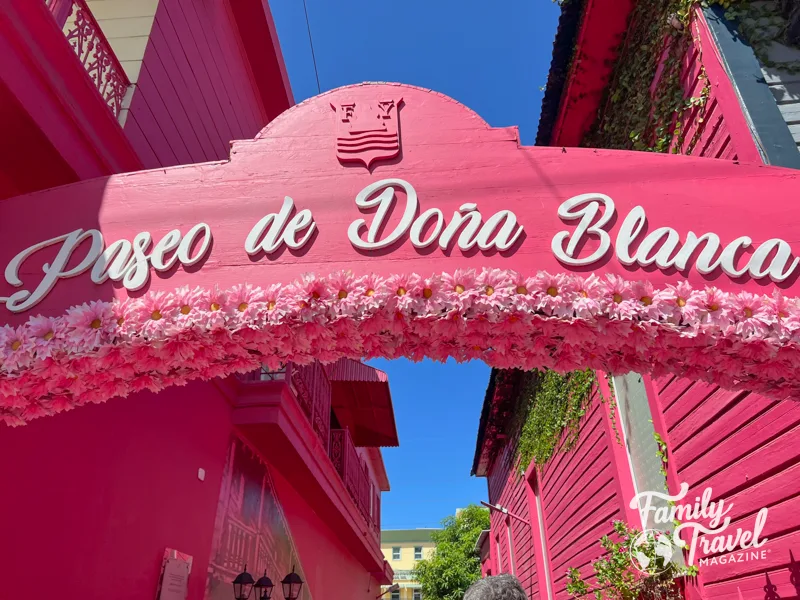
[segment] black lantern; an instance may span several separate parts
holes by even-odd
[[[245,566],[243,572],[236,576],[233,582],[235,600],[248,600],[255,582],[252,576],[247,571]]]
[[[274,587],[273,582],[268,578],[265,569],[264,575],[255,583],[254,588],[256,591],[256,600],[270,600],[272,596],[272,592]]]
[[[297,600],[300,596],[301,589],[304,582],[295,572],[294,566],[292,572],[285,577],[282,582],[283,593],[285,600]]]

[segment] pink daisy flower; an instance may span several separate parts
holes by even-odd
[[[206,328],[211,330],[224,328],[226,324],[226,314],[228,303],[227,294],[216,285],[212,290],[206,292],[202,295],[200,316],[201,322]]]
[[[664,293],[665,300],[673,302],[675,310],[672,314],[672,320],[677,324],[682,323],[694,326],[699,320],[702,314],[699,300],[701,293],[693,289],[691,285],[686,281],[682,281],[675,285],[668,285]]]
[[[594,273],[585,279],[576,279],[576,291],[572,302],[575,314],[579,319],[590,320],[599,314],[601,307],[598,298],[601,292],[600,284],[600,280]]]
[[[600,280],[599,288],[600,294],[600,303],[602,308],[609,317],[620,319],[631,319],[636,313],[637,306],[635,302],[631,284],[618,275],[613,274],[609,274]]]
[[[536,285],[533,278],[526,277],[515,271],[509,271],[511,302],[514,309],[518,311],[531,311],[536,310],[536,300],[533,291]]]
[[[726,294],[717,288],[713,287],[707,287],[704,291],[699,293],[690,300],[690,303],[694,304],[702,317],[702,326],[724,331],[731,324],[731,312],[728,300]]]
[[[476,279],[476,286],[478,290],[474,303],[482,312],[486,312],[497,313],[499,308],[507,304],[512,295],[511,282],[508,272],[498,269],[484,268]]]
[[[377,311],[382,305],[388,294],[388,288],[385,287],[383,279],[373,274],[368,274],[357,279],[355,283],[356,289],[356,299],[358,302],[361,310],[365,310],[370,313]]]
[[[536,308],[546,314],[561,317],[572,317],[574,312],[572,302],[575,296],[577,286],[574,279],[563,274],[552,275],[547,272],[539,272],[531,282],[533,287],[532,291],[536,302]]]
[[[771,316],[776,329],[776,333],[779,337],[784,338],[790,336],[794,332],[800,330],[800,311],[798,308],[797,299],[788,299],[776,289],[770,297],[766,297],[765,302]]]
[[[69,349],[73,351],[83,351],[98,347],[113,338],[117,328],[117,323],[111,302],[94,301],[89,303],[69,308],[66,314],[67,338],[70,344]]]
[[[250,325],[262,322],[262,314],[265,309],[264,294],[263,290],[250,284],[239,284],[233,287],[228,294],[227,301],[227,311],[230,317],[236,322],[241,325]]]
[[[741,292],[730,298],[731,317],[733,321],[732,329],[736,334],[745,338],[760,337],[766,337],[771,325],[775,322],[770,306],[766,303],[763,297],[749,292]]]
[[[137,321],[140,328],[140,332],[150,338],[159,338],[163,336],[168,327],[172,317],[177,310],[175,299],[174,295],[163,292],[151,292],[142,297],[139,301],[137,309],[138,317]]]
[[[349,271],[341,271],[331,276],[329,282],[329,286],[333,299],[333,307],[335,314],[345,316],[353,316],[357,313],[360,304],[358,298],[357,281],[354,275]]]
[[[658,321],[666,319],[671,316],[675,309],[675,305],[671,294],[655,289],[652,283],[648,281],[639,281],[632,285],[631,290],[635,306],[640,318],[649,319]]]
[[[447,296],[444,292],[442,279],[438,276],[431,276],[420,280],[418,288],[419,298],[419,306],[418,310],[425,315],[438,315],[446,308],[447,302],[446,303]]]
[[[476,288],[476,276],[474,270],[470,269],[457,269],[453,274],[448,273],[442,274],[442,285],[444,294],[446,294],[446,308],[450,307],[457,308],[461,310],[465,309],[470,305],[473,298],[479,292]]]
[[[282,320],[286,313],[286,294],[282,293],[285,287],[278,284],[272,284],[263,290],[264,301],[267,321],[271,323],[276,323]]]
[[[10,372],[18,370],[29,364],[33,358],[34,344],[29,332],[25,326],[20,326],[15,328],[8,325],[5,325],[0,328],[0,358],[3,370]]]
[[[62,320],[52,317],[47,317],[39,315],[30,319],[28,323],[28,328],[31,340],[34,346],[34,350],[38,359],[43,359],[51,356],[63,347],[65,326]]]
[[[207,296],[204,291],[200,287],[191,288],[186,285],[176,290],[174,297],[175,312],[173,320],[174,326],[179,329],[184,329],[193,325],[198,322],[200,315],[207,308]]]
[[[398,310],[405,313],[416,311],[421,295],[420,280],[419,276],[412,274],[396,274],[391,276],[385,281],[384,285],[387,295],[387,301],[386,305],[387,309],[393,311]]]

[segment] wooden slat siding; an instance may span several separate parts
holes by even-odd
[[[674,450],[680,449],[681,445],[712,423],[741,400],[743,394],[731,391],[718,389],[703,401],[694,407],[689,418],[683,420],[670,428],[670,440]]]
[[[161,106],[168,107],[168,115],[182,144],[181,145],[188,153],[191,162],[204,162],[205,156],[196,129],[202,129],[202,127],[195,128],[190,121],[187,107],[182,104],[180,96],[175,90],[172,80],[167,73],[155,48],[143,70],[154,82],[161,82],[146,92],[156,92],[150,99]]]
[[[170,52],[168,39],[176,39],[178,35],[173,22],[169,19],[164,19],[154,24],[151,36],[153,46],[162,59],[162,63],[171,77],[177,89],[181,89],[181,95],[195,107],[195,116],[190,116],[193,122],[199,122],[206,131],[212,145],[205,148],[207,155],[219,159],[224,158],[227,154],[230,140],[225,140],[220,134],[221,125],[216,122],[209,107],[209,101],[204,94],[197,78],[194,74],[186,51],[178,52]]]
[[[674,400],[664,411],[665,424],[671,428],[676,426],[687,418],[692,412],[696,405],[694,397],[705,392],[708,396],[712,395],[717,388],[717,386],[700,382],[695,383],[696,388],[693,396],[688,396],[684,393],[691,382],[684,380],[681,381],[686,384],[682,386],[678,385],[672,387],[675,395]]]
[[[175,114],[180,112],[180,107],[171,106],[163,99],[161,90],[167,87],[169,82],[153,78],[150,69],[150,64],[158,59],[151,53],[152,58],[143,64],[136,93],[140,104],[146,104],[154,118],[154,125],[159,128],[164,135],[177,161],[172,164],[189,164],[193,161],[186,142],[177,127]],[[136,112],[132,104],[131,113]]]
[[[221,86],[218,90],[224,94],[224,100],[232,106],[237,104],[238,110],[230,111],[243,137],[252,138],[258,130],[253,121],[253,111],[251,103],[242,100],[237,94],[238,86],[233,76],[234,72],[237,80],[249,80],[242,75],[242,70],[220,46],[219,36],[235,36],[233,20],[215,10],[215,6],[222,3],[213,3],[200,6],[194,0],[180,0],[180,5],[190,25],[196,44],[210,62],[207,66],[210,72],[215,75]],[[237,60],[243,61],[241,54]]]
[[[527,481],[519,473],[514,460],[516,449],[507,444],[497,457],[488,478],[489,496],[490,503],[499,504],[515,514],[530,521],[530,516],[526,492]],[[531,599],[543,600],[547,597],[540,595],[535,559],[535,551],[530,526],[512,518],[511,523],[514,546],[514,558],[516,574]],[[496,511],[491,512],[491,530],[493,539],[498,533],[501,550],[502,568],[503,572],[510,572],[505,517]]]
[[[125,133],[128,139],[134,147],[145,169],[154,169],[159,167],[161,163],[152,148],[133,115],[129,115],[126,121],[125,128]]]
[[[612,521],[625,519],[623,499],[619,498],[610,448],[613,441],[607,434],[603,420],[607,406],[602,403],[598,394],[594,392],[590,407],[581,423],[579,441],[570,452],[556,454],[542,470],[540,483],[555,599],[569,598],[566,589],[566,574],[569,567],[579,568],[585,577],[591,577],[591,561],[597,558],[602,551],[599,545],[601,536],[612,533]]]
[[[228,15],[216,9],[224,3],[211,3],[201,7],[194,0],[181,0],[181,5],[190,23],[196,41],[200,47],[206,46],[211,60],[210,71],[215,72],[225,91],[228,102],[240,108],[232,112],[239,126],[239,130],[245,139],[254,137],[260,128],[256,127],[252,103],[239,96],[239,82],[249,81],[241,68],[244,56],[232,57],[220,43],[220,36],[227,37],[235,35],[234,23]],[[231,58],[238,58],[238,63]]]
[[[150,148],[157,158],[159,162],[158,166],[178,165],[178,160],[170,145],[167,137],[164,132],[159,126],[144,97],[136,93],[134,97],[126,123],[131,120],[135,120]],[[142,153],[142,149],[134,145],[138,155]],[[129,138],[132,144],[136,143],[133,139]]]
[[[681,139],[673,138],[670,148],[671,152],[731,160],[737,160],[739,155],[736,143],[731,138],[725,119],[725,114],[717,97],[718,93],[716,86],[711,85],[705,107],[695,106],[688,109],[682,114],[680,121]],[[700,78],[704,65],[704,61],[717,60],[711,48],[706,53],[697,37],[693,36],[691,45],[684,54],[681,60],[680,82],[686,99],[700,97],[706,82],[705,78]],[[798,139],[800,139],[800,125],[798,125]],[[660,64],[657,72],[659,75],[662,68]],[[709,39],[703,43],[712,43]]]
[[[767,550],[766,559],[731,563],[699,566],[706,597],[736,600],[740,598],[790,598],[800,596],[800,527],[800,443],[800,403],[792,400],[777,400],[755,394],[731,392],[703,384],[664,377],[655,384],[660,391],[658,404],[663,409],[668,402],[671,407],[663,412],[668,429],[667,440],[679,480],[689,483],[689,496],[699,495],[705,487],[711,487],[714,500],[723,499],[732,506],[730,532],[737,529],[752,530],[756,514],[765,506],[769,511],[762,537],[769,539],[763,548]],[[672,418],[678,405],[684,408],[682,419]]]
[[[170,95],[175,98],[185,114],[186,120],[189,124],[198,123],[192,130],[199,146],[194,150],[199,150],[202,158],[197,160],[205,160],[206,157],[226,152],[226,145],[219,137],[210,115],[201,96],[194,78],[190,77],[191,73],[183,53],[177,54],[170,52],[161,27],[157,22],[154,27],[151,36],[152,49],[158,60],[154,58],[150,62],[158,63],[170,85]]]
[[[232,140],[253,138],[267,123],[266,117],[228,2],[198,2],[191,0],[160,0],[129,112],[136,120],[129,138],[141,155],[158,157],[158,167],[229,158],[229,144]]]

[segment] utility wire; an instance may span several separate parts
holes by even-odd
[[[315,55],[312,36],[310,26],[307,7],[306,0],[303,0],[303,5],[304,9],[308,35],[311,51],[312,58],[318,90],[318,93],[321,93],[321,89],[317,65]]]

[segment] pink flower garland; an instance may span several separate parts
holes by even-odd
[[[497,368],[550,368],[561,372],[588,367],[612,373],[635,371],[659,376],[672,374],[781,398],[800,395],[800,304],[777,293],[771,296],[723,292],[715,288],[693,289],[686,281],[657,290],[648,282],[628,282],[613,274],[602,278],[540,272],[531,278],[508,270],[486,269],[478,273],[466,270],[435,276],[404,275],[355,277],[347,272],[321,278],[309,274],[290,285],[261,288],[244,283],[228,290],[180,288],[173,293],[155,292],[136,300],[89,303],[72,307],[61,317],[32,316],[25,325],[0,327],[0,419],[13,426],[80,405],[147,389],[154,392],[195,379],[210,379],[290,360],[302,363],[317,359],[327,363],[342,357],[481,360]]]

